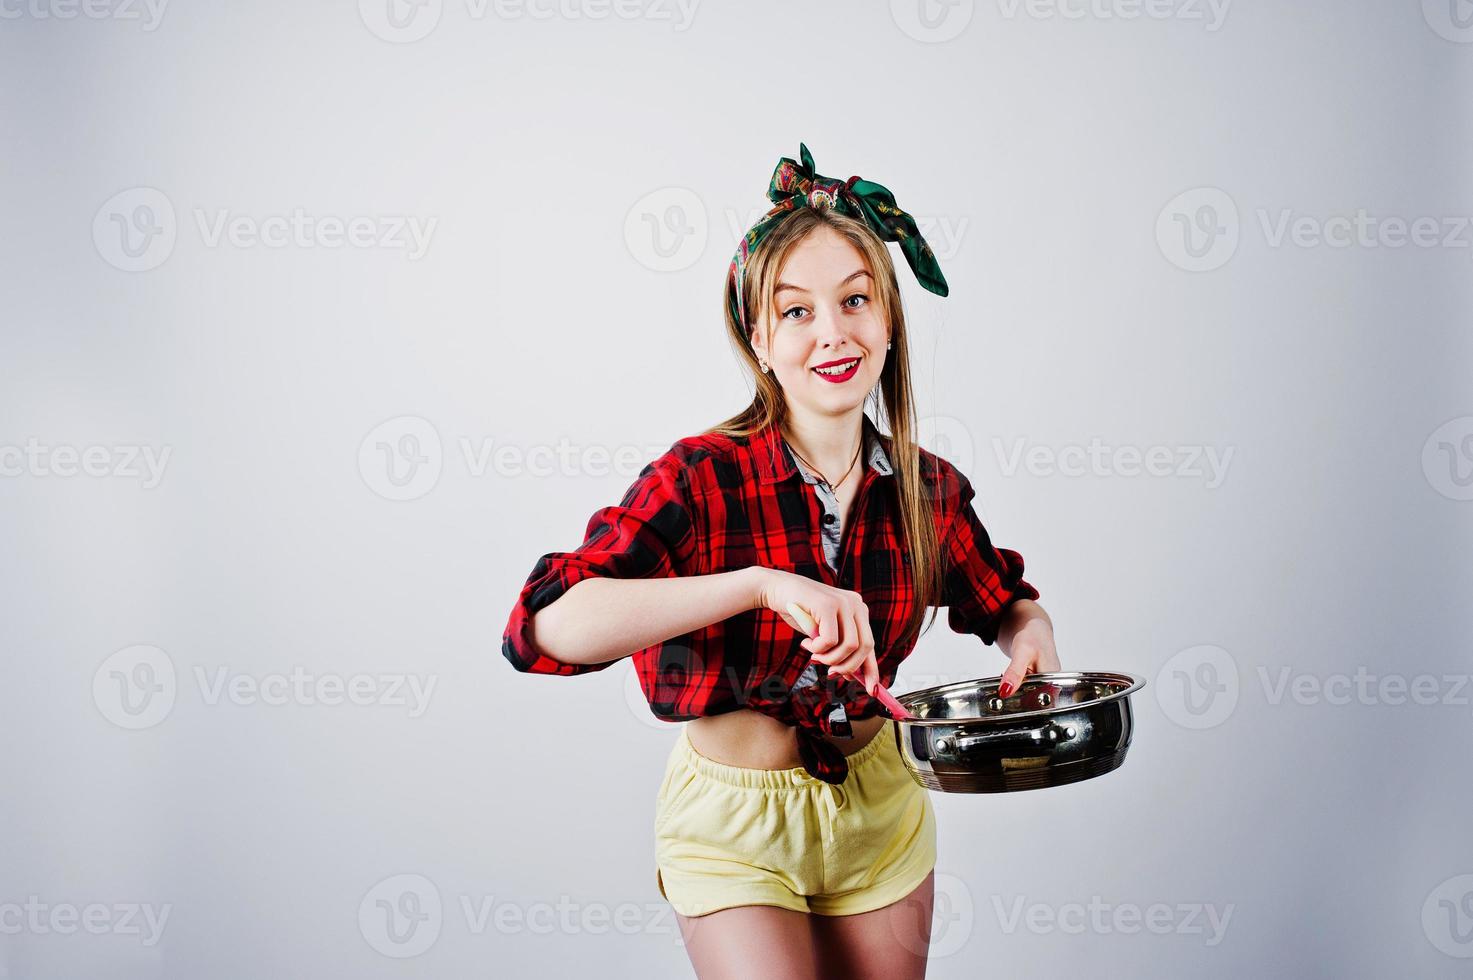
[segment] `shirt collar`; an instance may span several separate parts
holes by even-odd
[[[765,426],[752,440],[756,450],[756,464],[762,484],[767,484],[784,480],[797,473],[809,484],[817,483],[819,479],[797,461],[776,424]],[[893,475],[893,468],[882,438],[867,414],[862,414],[862,424],[868,449],[867,462],[870,468],[883,475]]]

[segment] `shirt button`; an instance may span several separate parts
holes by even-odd
[[[825,514],[823,519],[825,524],[834,524],[837,520],[837,516],[832,513]]]

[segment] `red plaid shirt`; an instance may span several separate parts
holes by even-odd
[[[889,687],[915,643],[901,644],[898,637],[915,601],[900,525],[894,476],[873,465],[865,468],[840,549],[837,572],[826,563],[820,535],[821,503],[805,482],[778,428],[771,425],[746,440],[712,434],[683,438],[643,469],[618,506],[600,508],[589,520],[584,541],[575,551],[543,554],[525,582],[504,633],[502,653],[518,671],[564,675],[600,671],[616,661],[569,665],[535,650],[528,639],[529,618],[581,580],[598,576],[625,578],[712,574],[761,564],[860,593],[869,609],[881,682]],[[841,783],[849,771],[844,753],[816,733],[848,735],[845,719],[865,718],[888,712],[855,681],[846,677],[827,678],[827,665],[817,664],[820,686],[795,685],[812,656],[798,644],[804,638],[771,610],[757,608],[633,653],[641,687],[657,717],[674,722],[747,707],[794,726],[805,770],[826,782]],[[950,628],[994,644],[1004,611],[1016,600],[1038,598],[1039,592],[1023,579],[1024,561],[1016,551],[995,548],[971,504],[974,492],[969,480],[943,458],[920,448],[921,480],[930,493],[947,567],[939,605],[947,607]],[[865,415],[866,435],[890,445]]]

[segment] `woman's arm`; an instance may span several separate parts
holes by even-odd
[[[1029,599],[1019,599],[1010,607],[999,629],[997,644],[1004,654],[1011,657],[1013,641],[1017,634],[1034,619],[1042,620],[1052,632],[1052,621],[1043,608],[1037,601]]]
[[[503,633],[502,654],[518,671],[566,676],[599,671],[634,652],[730,616],[750,606],[754,596],[748,577],[720,573],[703,576],[699,520],[699,495],[693,489],[694,476],[682,455],[673,449],[646,466],[618,504],[598,509],[588,522],[583,543],[572,551],[554,551],[540,557],[521,589]]]
[[[1054,641],[1052,621],[1040,605],[1032,599],[1019,599],[1009,607],[999,628],[997,644],[1010,659],[1009,667],[1002,673],[999,688],[1000,696],[1007,697],[1020,686],[1027,674],[1055,672],[1061,669]]]
[[[571,664],[597,664],[615,661],[671,638],[703,628],[759,606],[764,567],[754,566],[738,570],[702,575],[638,579],[590,578],[576,583],[560,597],[530,617],[530,641],[533,647],[552,659]]]

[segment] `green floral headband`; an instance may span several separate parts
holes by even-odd
[[[853,176],[842,182],[817,174],[808,148],[800,142],[801,163],[785,157],[780,160],[771,178],[767,196],[776,205],[749,229],[739,243],[729,269],[728,282],[728,304],[739,325],[747,327],[742,293],[748,259],[763,238],[800,207],[828,207],[844,214],[862,219],[882,240],[897,242],[919,283],[927,290],[945,298],[949,290],[932,250],[920,234],[914,219],[897,205],[891,192],[882,185]]]

